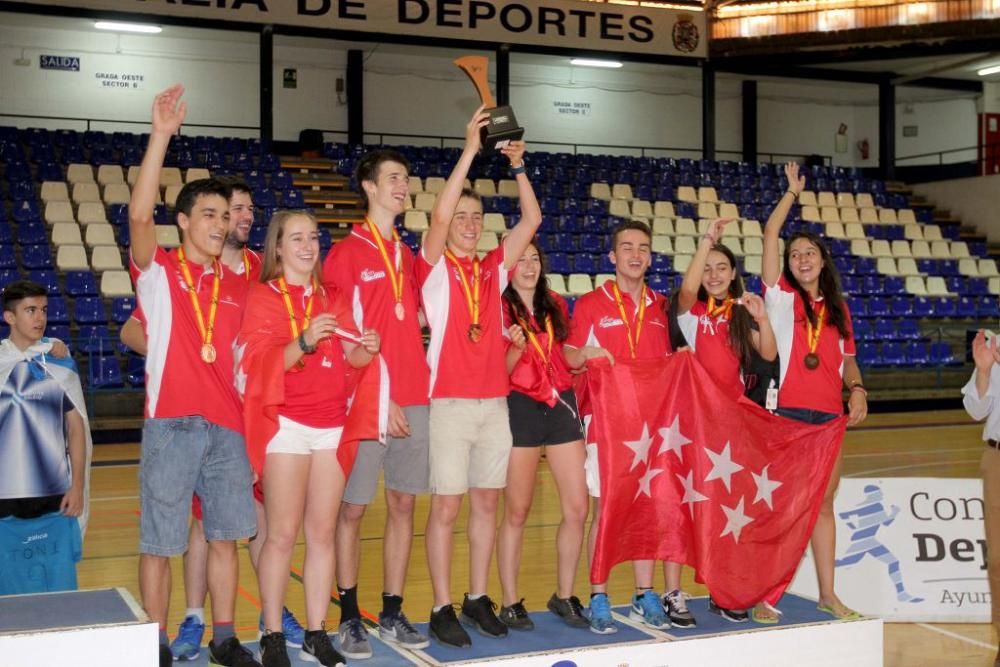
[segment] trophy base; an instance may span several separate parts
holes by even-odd
[[[500,150],[505,147],[512,141],[520,140],[524,134],[524,128],[519,126],[510,106],[505,105],[485,110],[490,114],[490,123],[481,130],[482,152],[489,152]]]

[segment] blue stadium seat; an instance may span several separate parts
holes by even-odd
[[[913,319],[900,319],[897,323],[897,337],[908,340],[916,340],[921,338],[921,334],[919,329],[919,325],[917,321]]]
[[[298,190],[294,188],[283,190],[281,197],[283,206],[289,208],[303,208],[305,205],[303,194]]]
[[[67,346],[72,347],[71,335],[69,325],[61,324],[54,325],[50,323],[46,325],[45,336],[51,338],[56,338],[64,342]]]
[[[1,290],[11,283],[21,279],[21,274],[17,271],[16,266],[13,268],[6,268],[0,269],[0,290]],[[2,250],[4,246],[0,246],[0,250]]]
[[[975,297],[977,301],[977,314],[979,318],[987,318],[994,319],[1000,316],[1000,304],[996,296],[990,295]]]
[[[48,235],[47,230],[44,224],[39,222],[25,222],[18,225],[17,236],[18,243],[23,246],[28,245],[48,244]]]
[[[758,294],[762,294],[762,277],[755,275],[747,275],[745,278],[745,286],[748,291]]]
[[[881,364],[886,365],[898,366],[905,365],[907,361],[906,356],[903,351],[902,344],[897,342],[886,342],[882,344],[880,353],[881,359]]]
[[[130,317],[137,305],[137,300],[133,297],[117,297],[112,300],[112,312],[111,321],[120,324],[124,324]]]
[[[98,292],[96,280],[94,274],[89,271],[67,271],[65,276],[66,280],[66,295],[74,297],[98,296]]]
[[[80,297],[75,300],[74,309],[74,318],[77,323],[82,325],[87,324],[106,324],[108,320],[103,301],[100,297]]]
[[[928,342],[914,341],[906,344],[904,348],[904,352],[907,364],[915,366],[925,366],[930,365],[931,361],[930,351]]]
[[[871,323],[871,320],[863,318],[852,319],[853,330],[853,334],[856,341],[865,341],[874,339],[874,330]]]
[[[927,318],[936,316],[934,311],[935,303],[931,298],[923,297],[917,297],[913,300],[914,308],[914,315],[918,317],[923,317]]]
[[[107,325],[80,325],[79,330],[80,350],[88,354],[95,355],[113,355],[117,338],[113,338],[110,334]]]
[[[880,362],[880,357],[877,345],[872,342],[863,342],[857,345],[857,362],[863,366],[878,366]]]
[[[595,256],[590,253],[577,253],[573,258],[573,271],[577,273],[595,274],[598,273],[598,262]]]
[[[93,389],[105,389],[120,388],[124,387],[120,364],[116,356],[110,355],[94,355],[89,358],[88,375],[89,386]]]
[[[53,266],[51,254],[48,244],[44,245],[30,245],[22,247],[21,259],[22,266],[26,269],[51,269]]]
[[[270,184],[272,188],[281,189],[281,190],[288,189],[293,187],[293,178],[290,172],[283,170],[277,170],[271,176],[271,180]]]
[[[882,297],[877,297],[873,296],[868,298],[867,307],[868,315],[875,317],[884,317],[890,314],[890,309],[888,301]]]
[[[18,267],[13,245],[0,245],[0,270],[15,271]]]
[[[52,270],[36,270],[29,272],[28,279],[45,287],[50,296],[58,296],[60,293],[60,284],[56,272]]]
[[[108,217],[109,221],[112,225],[121,226],[121,225],[128,226],[128,204],[112,204],[108,206]]]
[[[902,317],[911,315],[913,312],[913,303],[911,297],[907,295],[899,295],[892,297],[890,303],[890,310],[893,316]]]
[[[657,253],[654,253],[652,257],[650,270],[652,273],[663,274],[669,274],[672,270],[672,259],[670,256]]]
[[[648,279],[647,283],[649,287],[655,291],[665,294],[669,293],[671,289],[671,283],[668,276],[663,274],[651,274]]]
[[[938,317],[955,317],[957,313],[957,304],[955,298],[943,297],[938,297],[935,302],[935,311]]]
[[[569,255],[561,252],[553,252],[548,254],[549,270],[551,273],[562,274],[569,274],[573,272],[573,269],[569,259]]]
[[[41,221],[41,215],[40,208],[37,202],[32,200],[20,201],[15,205],[12,211],[12,217],[14,221],[18,223],[31,222],[37,222]]]
[[[930,347],[930,355],[932,363],[939,365],[961,365],[962,362],[953,355],[950,345],[945,342],[933,342]]]
[[[895,324],[893,320],[882,318],[874,320],[873,326],[875,338],[882,341],[892,340],[897,338]]]
[[[905,282],[903,277],[897,276],[887,276],[883,278],[882,285],[882,289],[885,294],[890,296],[895,295],[900,295],[905,293]]]
[[[977,315],[977,305],[976,300],[972,297],[962,296],[957,299],[956,316],[963,318],[975,318]]]
[[[136,388],[142,388],[145,384],[145,361],[144,357],[130,354],[127,358],[127,380],[129,385]]]
[[[68,325],[70,321],[69,313],[66,301],[63,297],[57,297],[49,296],[48,302],[47,318],[49,325]]]

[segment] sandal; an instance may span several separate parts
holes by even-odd
[[[750,617],[752,621],[759,624],[778,624],[783,613],[765,601],[764,600],[752,609]]]
[[[862,618],[861,614],[841,604],[840,606],[843,611],[838,614],[832,605],[817,605],[817,610],[830,615],[837,620],[857,620]]]

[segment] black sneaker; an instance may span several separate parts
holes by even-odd
[[[688,628],[696,627],[697,623],[694,617],[688,609],[686,605],[686,601],[690,597],[681,590],[675,589],[663,595],[662,600],[663,605],[668,615],[669,619],[674,626]]]
[[[289,656],[287,655],[286,640],[284,633],[280,632],[266,632],[261,637],[259,643],[259,651],[258,655],[263,667],[291,667]]]
[[[463,624],[475,627],[479,633],[485,636],[496,638],[506,637],[508,633],[508,627],[498,619],[495,613],[497,606],[486,594],[474,600],[470,600],[467,593],[462,604],[460,620]]]
[[[589,621],[583,614],[583,607],[581,601],[575,595],[565,599],[559,597],[554,592],[547,603],[548,610],[562,619],[568,625],[572,627],[585,628],[589,627]]]
[[[724,619],[733,623],[741,623],[749,621],[749,613],[745,610],[738,610],[726,609],[718,606],[710,596],[709,601],[709,612],[719,615]]]
[[[454,605],[444,605],[439,611],[431,611],[428,634],[443,645],[462,648],[471,646],[471,639],[456,617]]]
[[[521,631],[528,631],[534,629],[534,624],[523,605],[523,597],[520,601],[516,602],[509,606],[503,606],[500,611],[499,620],[509,628]]]
[[[208,665],[218,665],[224,667],[262,667],[249,650],[242,646],[236,636],[225,639],[221,644],[216,644],[214,639],[208,644],[209,652]]]
[[[303,643],[299,655],[300,659],[310,662],[316,662],[325,667],[342,667],[346,665],[346,660],[333,646],[324,626],[321,630],[311,631],[307,630],[304,635]]]
[[[168,645],[160,644],[159,647],[159,667],[172,667],[173,657]]]

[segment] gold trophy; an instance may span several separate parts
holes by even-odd
[[[519,127],[512,109],[509,105],[498,106],[489,88],[487,77],[488,65],[488,59],[483,56],[465,56],[457,59],[453,62],[469,77],[475,87],[485,110],[489,115],[489,124],[481,129],[482,152],[497,150],[504,148],[512,141],[520,140],[524,133],[524,128]]]

